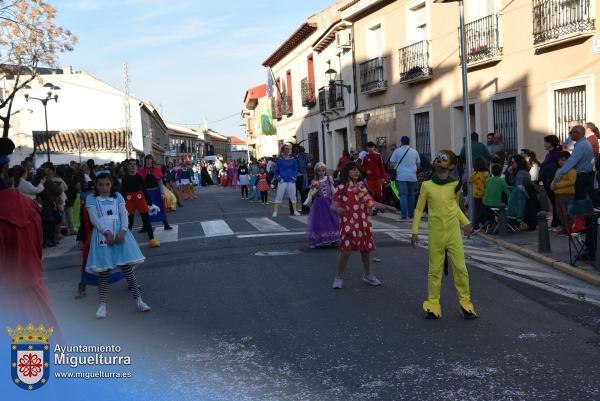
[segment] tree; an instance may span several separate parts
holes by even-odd
[[[4,115],[0,114],[0,120],[3,124],[3,137],[8,137],[12,108],[15,95],[38,76],[38,66],[56,67],[59,53],[72,51],[77,39],[71,32],[55,24],[56,10],[49,4],[41,0],[0,0],[0,82],[11,82],[11,86],[5,85],[5,89],[0,97],[0,110]]]

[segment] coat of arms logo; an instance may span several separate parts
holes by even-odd
[[[6,330],[11,338],[11,374],[13,382],[18,386],[26,390],[35,390],[46,384],[49,378],[50,366],[49,338],[54,332],[53,327],[47,328],[43,325],[36,327],[30,323],[25,327],[17,325],[14,329],[10,327]]]

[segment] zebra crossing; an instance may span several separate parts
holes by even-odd
[[[574,278],[528,258],[505,249],[475,236],[464,240],[465,257],[468,265],[499,275],[508,277],[575,299],[585,300],[588,302],[600,305],[600,293],[596,287]],[[386,235],[400,242],[411,243],[412,232],[410,228],[400,228],[393,231],[384,231]],[[424,231],[419,234],[419,247],[427,249],[428,233]]]

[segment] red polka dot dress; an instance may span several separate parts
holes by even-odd
[[[334,196],[334,202],[344,209],[344,213],[341,217],[340,222],[340,240],[339,245],[340,251],[345,252],[349,251],[372,252],[376,249],[372,236],[371,229],[372,226],[368,217],[373,206],[373,200],[366,187],[361,181],[355,184],[343,185],[338,186],[337,190]]]

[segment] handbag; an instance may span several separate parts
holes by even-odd
[[[396,180],[397,176],[397,168],[401,163],[407,154],[410,149],[410,146],[405,152],[401,159],[399,161],[396,165],[396,167],[390,170],[390,179],[394,181]]]

